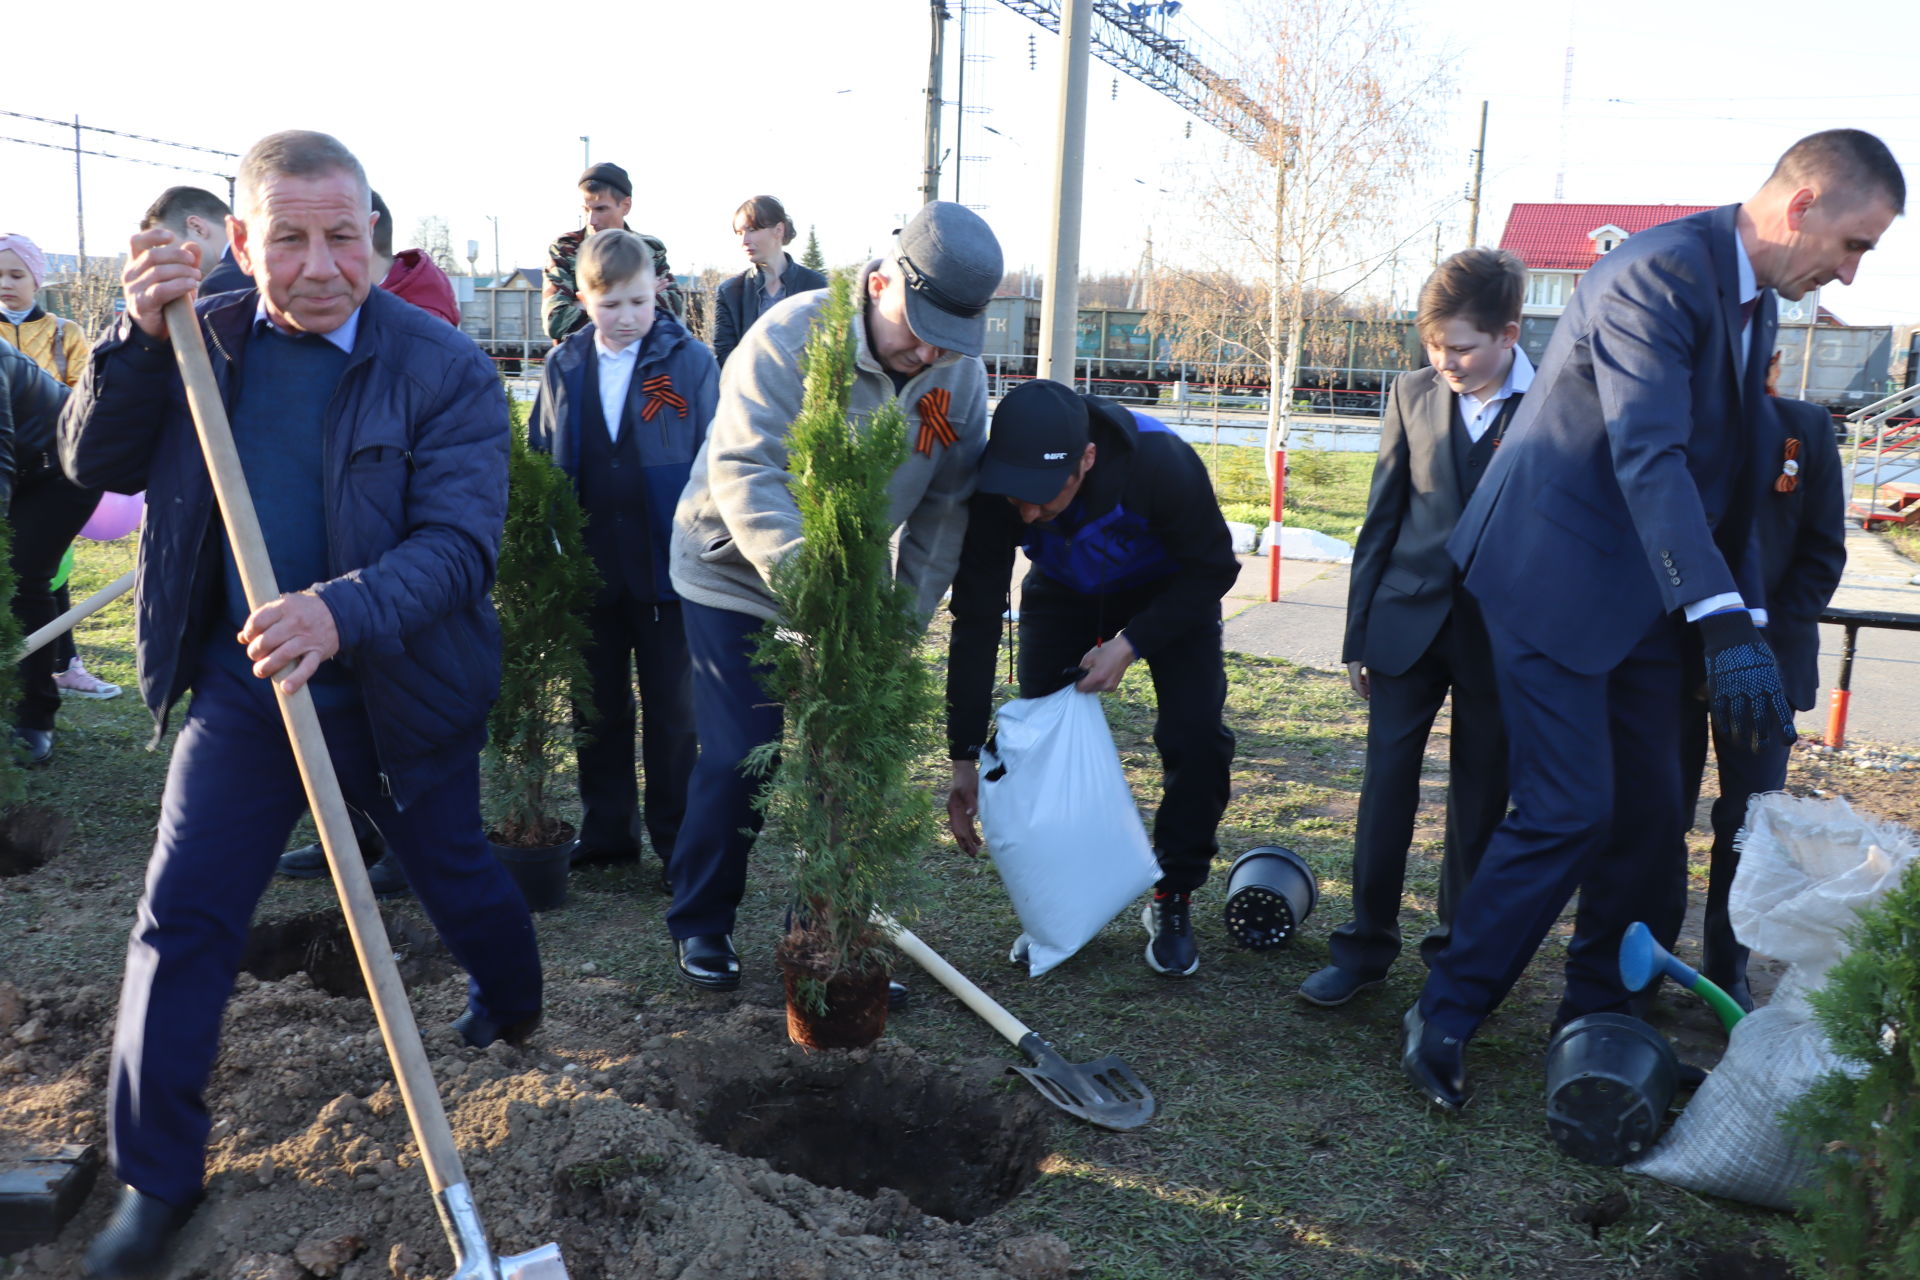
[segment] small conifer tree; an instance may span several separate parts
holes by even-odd
[[[815,228],[810,225],[807,243],[800,264],[816,272],[826,272],[826,263],[817,238]]]
[[[930,799],[910,773],[929,746],[938,700],[920,653],[921,628],[911,591],[892,574],[888,484],[906,452],[906,419],[893,402],[861,420],[849,420],[848,405],[855,369],[853,282],[847,272],[835,272],[826,305],[806,349],[804,403],[787,437],[788,463],[803,541],[775,567],[770,583],[781,615],[763,631],[758,656],[771,667],[765,687],[786,708],[785,742],[760,750],[749,764],[763,770],[779,758],[762,806],[780,819],[797,850],[789,866],[797,927],[786,943],[788,954],[805,956],[804,999],[824,1012],[825,979],[888,968],[889,941],[870,919],[875,906],[909,919],[921,852],[929,838]]]
[[[530,848],[556,844],[567,837],[566,824],[554,812],[547,791],[559,754],[572,745],[571,705],[590,706],[583,650],[591,637],[583,618],[599,580],[583,542],[584,514],[567,475],[546,456],[527,448],[524,405],[514,404],[512,416],[508,507],[493,596],[501,628],[503,655],[501,691],[489,715],[490,759],[503,806],[492,833],[503,844]]]
[[[1845,1280],[1905,1280],[1920,1274],[1920,861],[1878,905],[1864,913],[1850,936],[1852,948],[1809,999],[1819,1026],[1847,1068],[1830,1074],[1783,1114],[1788,1125],[1817,1145],[1821,1180],[1802,1197],[1804,1217],[1780,1232],[1789,1256],[1803,1275]]]

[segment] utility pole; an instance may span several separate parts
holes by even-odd
[[[1062,8],[1062,81],[1056,127],[1058,143],[1053,210],[1054,239],[1050,248],[1037,375],[1073,386],[1087,96],[1090,61],[1093,0],[1070,0]]]
[[[77,274],[84,277],[86,266],[81,158],[82,150],[80,117],[76,114],[74,118],[74,167],[76,187],[76,215],[78,246]]]
[[[943,103],[942,77],[944,58],[944,25],[948,17],[945,0],[929,0],[932,30],[925,124],[925,149],[922,194],[923,204],[938,200],[941,167],[940,132]]]
[[[590,136],[583,135],[578,138],[583,144],[583,169],[591,167],[590,154]]]
[[[487,220],[493,224],[495,257],[495,287],[498,287],[501,274],[501,267],[499,229],[499,217],[492,215],[487,215]]]
[[[1483,100],[1481,110],[1478,144],[1474,153],[1474,165],[1471,190],[1467,247],[1471,248],[1477,245],[1488,114],[1488,102]]]

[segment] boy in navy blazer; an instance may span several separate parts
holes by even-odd
[[[529,447],[549,454],[572,477],[587,515],[586,544],[603,582],[587,620],[594,640],[585,655],[591,683],[593,717],[577,750],[583,815],[574,862],[627,861],[638,858],[641,813],[633,763],[636,673],[640,690],[642,759],[646,776],[645,825],[664,879],[686,808],[687,785],[697,753],[690,665],[678,598],[669,579],[667,557],[673,512],[717,405],[718,370],[712,354],[669,312],[658,307],[659,282],[650,245],[631,232],[616,229],[597,233],[583,244],[577,262],[578,296],[592,322],[565,340],[547,361],[529,423]]]
[[[1446,544],[1533,379],[1533,366],[1517,342],[1527,271],[1509,252],[1476,248],[1455,255],[1439,266],[1422,288],[1416,321],[1431,367],[1398,377],[1389,395],[1365,521],[1356,542],[1343,655],[1354,691],[1369,701],[1367,755],[1356,826],[1352,880],[1353,916],[1328,939],[1332,964],[1311,975],[1298,990],[1304,1001],[1330,1008],[1381,982],[1400,949],[1399,914],[1427,738],[1443,700],[1452,699],[1445,847],[1438,906],[1441,924],[1420,943],[1424,953],[1444,945],[1452,911],[1506,807],[1506,746],[1486,633],[1476,605],[1463,589]]]
[[[1767,482],[1756,511],[1755,540],[1767,593],[1765,638],[1776,660],[1786,698],[1796,711],[1810,710],[1817,701],[1819,620],[1839,583],[1845,564],[1845,482],[1833,420],[1824,407],[1799,400],[1768,398],[1761,407],[1757,474]],[[1772,742],[1758,752],[1741,751],[1715,728],[1712,733],[1719,794],[1710,810],[1713,838],[1703,933],[1703,973],[1749,1010],[1753,1007],[1746,976],[1748,949],[1736,940],[1728,915],[1729,890],[1740,861],[1735,842],[1752,796],[1785,788],[1789,749],[1784,742]],[[1688,792],[1687,814],[1695,812],[1710,729],[1705,707],[1695,695],[1686,707],[1682,769]]]

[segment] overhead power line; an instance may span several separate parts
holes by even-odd
[[[223,178],[231,178],[235,176],[220,171],[199,169],[172,163],[151,160],[83,148],[79,148],[79,154],[114,159],[185,172],[200,173]],[[69,155],[76,151],[76,147],[8,136],[0,134],[0,142],[10,142],[56,150]],[[72,129],[70,122],[65,127]]]
[[[210,148],[95,126],[84,125],[72,120],[58,120],[12,111],[0,110],[0,116],[4,116],[48,124],[66,130],[80,129],[85,131],[102,133],[134,140],[237,159],[241,158],[240,154]],[[73,151],[72,147],[61,147],[62,150]],[[202,170],[189,170],[195,172],[215,172]],[[87,153],[105,155],[106,153]],[[113,157],[123,159],[131,157]]]

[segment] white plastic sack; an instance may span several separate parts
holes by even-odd
[[[1072,956],[1120,911],[1158,881],[1159,868],[1120,763],[1098,696],[1069,686],[1044,698],[1013,700],[999,710],[994,743],[981,756],[980,818],[988,848],[1029,942],[1029,975],[1038,977]]]
[[[1864,909],[1892,889],[1920,848],[1912,834],[1897,825],[1856,815],[1843,800],[1811,800],[1774,793],[1753,798],[1738,843],[1742,860],[1730,893],[1729,918],[1741,943],[1790,965],[1768,1005],[1736,1024],[1725,1055],[1657,1148],[1630,1169],[1697,1191],[1785,1210],[1814,1172],[1813,1153],[1781,1126],[1777,1115],[1826,1073],[1846,1066],[1829,1049],[1806,1000],[1847,951],[1844,935]]]

